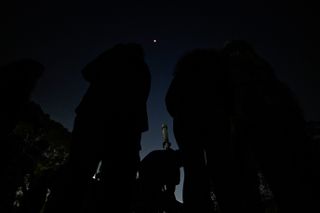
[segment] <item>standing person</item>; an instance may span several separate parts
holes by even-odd
[[[101,201],[101,204],[105,211],[112,212],[114,211],[124,213],[131,211],[132,203],[132,193],[135,183],[138,168],[141,134],[148,130],[148,121],[146,103],[149,95],[151,76],[147,65],[144,61],[144,51],[140,45],[131,43],[129,44],[119,44],[108,50],[102,54],[96,59],[87,65],[83,71],[83,76],[91,84],[76,111],[76,116],[73,131],[73,143],[71,147],[70,159],[70,163],[72,174],[71,186],[72,190],[72,211],[81,210],[81,203],[87,191],[88,183],[94,174],[100,160],[102,160],[102,180],[104,184],[104,195]]]
[[[218,51],[214,49],[199,49],[191,52],[182,57],[177,63],[173,79],[167,92],[166,99],[166,105],[169,113],[173,118],[173,124],[175,137],[181,152],[183,168],[185,176],[183,190],[183,200],[185,212],[203,212],[201,213],[213,212],[213,202],[211,199],[211,182],[213,183],[215,192],[222,212],[237,212],[239,209],[237,202],[238,193],[233,183],[235,178],[233,161],[229,112],[229,92],[226,73],[224,72]]]
[[[252,159],[246,163],[247,172],[242,172],[242,178],[246,191],[245,195],[250,196],[250,191],[253,187],[247,180],[253,180],[254,167],[249,165],[252,161],[256,162],[259,169],[266,178],[274,195],[274,198],[281,212],[305,212],[310,205],[305,205],[309,199],[308,186],[304,182],[305,164],[307,157],[308,144],[304,116],[299,104],[291,91],[284,83],[277,79],[272,68],[263,58],[258,55],[251,45],[244,41],[232,41],[225,46],[223,50],[227,63],[234,95],[233,114],[237,138],[236,139],[235,148],[238,159],[243,159],[247,157],[242,154],[250,152]]]
[[[263,211],[259,189],[257,164],[251,149],[246,142],[240,143],[247,139],[242,136],[244,132],[242,128],[243,123],[238,122],[239,116],[236,110],[239,104],[237,100],[239,91],[235,90],[233,79],[244,79],[251,74],[240,72],[235,76],[230,67],[225,52],[212,49],[196,50],[184,56],[177,64],[173,79],[167,93],[166,99],[167,109],[173,119],[174,133],[182,155],[185,174],[183,193],[184,205],[187,212],[212,212],[213,202],[210,198],[212,188],[216,197],[220,211],[225,213],[242,212],[258,213]]]
[[[29,103],[31,98],[32,93],[40,77],[42,76],[44,69],[43,65],[36,61],[32,59],[26,59],[28,58],[15,61],[3,66],[0,68],[1,74],[1,94],[2,102],[0,110],[1,116],[1,140],[8,136],[15,127],[17,123],[21,116],[22,112]]]
[[[138,188],[137,192],[138,192],[137,207],[135,212],[140,213],[156,213],[160,212],[175,213],[180,213],[182,204],[176,199],[175,193],[176,187],[180,182],[180,174],[181,162],[179,150],[173,150],[168,139],[167,125],[162,125],[163,140],[163,150],[155,150],[151,152],[143,158],[140,164],[139,169]]]
[[[15,61],[3,66],[0,68],[1,74],[0,92],[1,96],[0,116],[1,118],[0,132],[1,148],[1,164],[2,172],[0,181],[2,185],[0,196],[0,212],[7,212],[12,211],[15,192],[18,186],[15,180],[23,180],[19,170],[23,166],[18,163],[22,155],[22,150],[23,144],[18,144],[21,142],[17,142],[9,136],[13,131],[26,110],[30,104],[31,100],[31,96],[39,79],[42,75],[44,71],[44,66],[35,60],[26,58]]]

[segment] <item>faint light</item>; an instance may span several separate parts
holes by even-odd
[[[46,203],[47,202],[50,195],[51,193],[51,191],[48,187],[45,199]]]
[[[96,171],[92,178],[95,180],[100,181],[100,177],[101,169],[102,161],[98,161],[100,162],[98,163]]]

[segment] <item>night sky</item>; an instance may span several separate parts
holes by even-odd
[[[149,1],[145,4],[141,1],[75,1],[71,0],[59,1],[16,1],[9,5],[1,8],[6,11],[5,17],[1,19],[0,65],[22,57],[31,57],[42,63],[46,68],[45,74],[41,79],[34,93],[33,97],[51,117],[72,130],[75,109],[87,89],[88,85],[81,76],[81,71],[84,66],[105,50],[120,42],[137,42],[143,45],[152,76],[152,86],[148,104],[150,130],[143,135],[141,157],[153,150],[162,148],[161,129],[161,123],[168,123],[171,141],[176,149],[172,130],[171,119],[165,109],[164,97],[170,82],[175,63],[186,51],[200,47],[210,47],[221,48],[227,40],[236,39],[245,39],[252,43],[259,53],[267,59],[275,69],[277,76],[288,84],[296,94],[305,112],[307,120],[320,120],[320,106],[319,41],[318,24],[315,6],[306,2],[294,5],[285,1],[239,1],[235,0],[213,1],[203,1],[199,0],[188,3],[184,1]]]

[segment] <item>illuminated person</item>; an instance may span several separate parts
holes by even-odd
[[[73,140],[71,148],[70,161],[72,173],[72,182],[75,208],[83,198],[90,180],[95,173],[99,161],[102,160],[102,165],[101,172],[104,185],[104,197],[101,204],[106,211],[127,212],[131,211],[132,193],[136,178],[140,157],[139,157],[141,134],[148,130],[148,121],[146,103],[149,95],[151,76],[147,65],[144,60],[144,52],[141,46],[137,44],[131,43],[129,44],[119,44],[108,50],[103,53],[85,67],[83,71],[83,75],[90,85],[80,104],[77,108],[73,131]]]

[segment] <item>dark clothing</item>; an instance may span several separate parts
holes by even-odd
[[[21,147],[23,147],[23,141],[15,139],[12,134],[18,123],[22,119],[23,113],[29,105],[33,90],[40,76],[42,75],[44,68],[40,63],[31,59],[22,59],[8,64],[0,68],[1,77],[0,88],[1,105],[0,106],[0,136],[1,148],[0,159],[2,171],[2,175],[0,177],[1,188],[0,197],[0,212],[7,212],[12,211],[13,203],[13,199],[18,186],[18,180],[20,181],[23,177],[24,173],[20,171],[26,163],[26,161],[20,160],[24,157],[22,153]]]
[[[146,156],[141,162],[139,168],[138,191],[138,196],[136,208],[136,212],[143,213],[155,213],[160,211],[164,211],[170,213],[177,213],[181,207],[176,199],[175,194],[175,187],[179,184],[180,180],[180,173],[181,161],[179,151],[175,151],[171,149],[166,150],[157,150],[153,151]]]
[[[280,210],[284,212],[303,212],[303,206],[309,196],[307,184],[303,183],[305,167],[302,162],[306,162],[306,137],[304,117],[296,101],[288,88],[276,78],[271,67],[249,47],[243,42],[236,42],[224,49],[219,55],[210,50],[195,51],[185,56],[178,62],[176,72],[167,93],[166,102],[168,111],[173,118],[174,131],[177,142],[181,151],[185,173],[184,192],[184,205],[188,211],[210,212],[210,202],[209,198],[211,181],[221,212],[250,212],[255,213],[263,211],[259,189],[258,171],[262,172],[270,186]],[[295,192],[306,195],[299,199]]]
[[[211,177],[217,179],[213,183],[217,192],[217,199],[230,200],[237,196],[231,184],[235,181],[230,181],[234,175],[232,160],[232,146],[230,138],[229,117],[228,113],[229,106],[228,102],[229,94],[228,85],[225,80],[226,76],[222,69],[218,53],[214,50],[197,50],[185,56],[178,62],[176,71],[173,79],[167,92],[166,99],[167,110],[173,118],[174,131],[175,137],[180,149],[184,168],[185,175],[183,193],[183,200],[185,208],[188,212],[212,212],[211,187]],[[226,205],[226,208],[233,208],[235,205]]]
[[[102,179],[104,186],[104,195],[102,203],[106,211],[109,209],[117,209],[117,212],[129,212],[131,207],[132,193],[138,168],[141,134],[148,129],[148,120],[146,106],[147,99],[149,94],[151,77],[148,68],[143,59],[143,55],[140,55],[139,51],[132,51],[138,46],[122,45],[117,45],[86,66],[83,72],[84,76],[91,84],[76,111],[76,116],[72,133],[73,141],[71,148],[70,160],[72,173],[72,188],[75,200],[75,206],[79,200],[83,199],[89,183],[96,170],[99,161],[102,160]],[[78,204],[79,210],[84,210]],[[126,190],[126,196],[122,195]]]
[[[262,94],[258,95],[253,93],[254,90],[246,92],[243,102],[243,110],[246,116],[246,122],[239,131],[242,136],[240,136],[239,142],[250,147],[254,154],[254,157],[267,180],[275,197],[275,200],[280,210],[286,212],[300,212],[306,209],[302,204],[304,198],[299,198],[295,193],[304,194],[308,194],[303,183],[303,176],[306,171],[304,167],[307,151],[307,141],[305,125],[305,121],[299,107],[291,94],[290,90],[282,83],[275,81],[268,84]],[[297,205],[292,205],[293,201]]]
[[[156,150],[149,153],[141,162],[139,168],[139,179],[152,181],[153,183],[161,185],[168,185],[166,184],[174,185],[178,185],[180,182],[180,172],[181,162],[180,155],[179,151],[174,150],[170,149],[168,150]]]
[[[231,77],[230,81],[232,86],[233,94],[233,104],[232,115],[235,128],[235,148],[237,155],[244,153],[244,148],[251,153],[252,159],[247,162],[255,162],[257,168],[262,172],[270,186],[279,209],[284,212],[299,212],[306,211],[307,205],[301,203],[305,203],[304,198],[308,197],[307,186],[304,182],[305,165],[307,156],[308,144],[306,132],[306,125],[303,113],[291,90],[286,86],[284,82],[279,81],[275,75],[272,68],[264,59],[260,57],[252,50],[244,50],[243,46],[244,42],[237,41],[227,47],[224,51],[228,52],[226,59],[226,64]],[[295,194],[306,194],[301,199]]]

